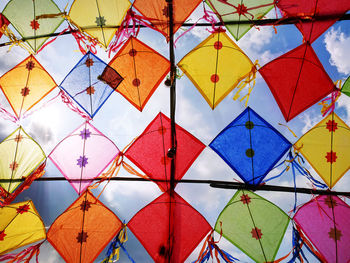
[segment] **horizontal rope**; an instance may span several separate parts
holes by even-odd
[[[328,20],[336,19],[339,21],[350,20],[350,14],[346,14],[340,17],[337,15],[332,14],[332,15],[315,16],[311,18],[296,17],[273,19],[249,20],[234,20],[225,22],[226,25],[247,24],[262,26],[275,25],[274,26],[295,24],[301,22],[323,21]],[[61,36],[74,33],[79,31],[77,30],[69,30],[62,33],[55,33],[26,37],[19,39],[21,41],[31,40],[36,39]],[[213,25],[210,23],[183,23],[182,26],[185,27],[190,27],[194,26],[199,27],[210,27]],[[95,26],[93,27],[83,27],[80,29],[84,30],[95,29],[99,29],[102,27]],[[14,43],[10,40],[9,42],[1,43],[0,47],[11,45]],[[105,26],[102,28],[119,28],[119,26]],[[223,23],[216,23],[215,26],[223,26]],[[140,28],[148,28],[143,25],[139,25]],[[154,25],[161,24],[165,24],[163,23],[153,23]],[[133,28],[133,25],[128,26]]]
[[[225,181],[211,180],[189,179],[184,179],[180,180],[175,180],[176,183],[199,184],[209,184],[212,188],[231,189],[241,189],[255,191],[266,191],[298,193],[305,194],[346,196],[350,198],[350,192],[339,192],[327,190],[323,190],[307,188],[298,188],[282,186],[270,185],[263,184],[256,186],[238,182]],[[150,180],[142,178],[134,177],[113,177],[107,180],[114,181],[143,182],[168,182],[167,180],[163,180],[159,179]],[[63,181],[76,182],[92,181],[91,179],[72,179],[68,180],[64,177],[40,177],[33,182]],[[26,178],[22,178],[18,179],[0,179],[0,183],[19,182],[24,181]],[[92,180],[95,181],[99,181],[105,178],[96,178]]]

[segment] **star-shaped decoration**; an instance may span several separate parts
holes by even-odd
[[[3,241],[6,235],[4,230],[2,231],[0,231],[0,241]]]
[[[14,141],[18,143],[19,142],[23,139],[23,136],[21,135],[16,135],[16,136],[14,140]]]
[[[82,157],[81,155],[79,159],[77,159],[77,165],[81,168],[86,166],[87,163],[88,165],[88,158],[83,155]]]
[[[89,58],[85,61],[85,65],[88,67],[89,67],[93,66],[94,62],[91,58]]]
[[[246,14],[249,14],[248,11],[247,5],[246,7],[244,4],[239,4],[236,6],[233,7],[235,8],[238,15],[242,15],[246,16]]]
[[[35,63],[31,61],[29,61],[26,65],[26,69],[30,70],[29,71],[33,69],[35,65]]]
[[[251,199],[248,194],[243,194],[243,196],[242,194],[240,198],[242,199],[240,200],[243,204],[247,204],[248,205],[251,201]]]
[[[9,167],[12,171],[16,170],[18,167],[18,163],[16,162],[14,162],[10,164]]]
[[[81,231],[83,232],[79,232],[77,237],[76,238],[78,243],[88,242],[87,241],[88,236],[87,232]]]
[[[28,95],[29,95],[30,89],[27,87],[23,88],[21,90],[21,95],[24,97]]]
[[[19,206],[16,210],[18,214],[22,214],[29,211],[30,208],[28,204],[24,204],[26,205]]]
[[[256,227],[251,230],[252,238],[254,238],[258,240],[261,239],[263,234],[262,235],[261,229],[260,229]]]
[[[106,25],[106,18],[105,20],[104,16],[98,16],[100,17],[96,17],[95,24],[96,22],[97,26],[101,27]]]
[[[169,17],[168,7],[166,6],[164,6],[163,10],[162,8],[162,13],[165,17]]]
[[[336,129],[338,129],[337,124],[334,120],[327,120],[329,121],[325,124],[327,125],[326,128],[327,130],[328,128],[329,132],[335,132]]]
[[[89,129],[82,129],[84,130],[80,131],[80,135],[83,140],[87,140],[86,139],[91,137],[91,131],[90,133]]]
[[[86,93],[89,95],[91,95],[95,93],[95,88],[92,86],[91,86],[86,89]]]
[[[87,200],[84,200],[80,205],[80,209],[83,211],[88,211],[91,206],[91,202]]]
[[[324,157],[328,160],[326,161],[332,163],[336,162],[337,156],[336,157],[336,152],[330,151],[332,152],[327,152],[327,155]]]
[[[336,227],[333,228],[332,227],[328,233],[330,239],[331,238],[335,240],[333,241],[339,241],[342,235],[340,230],[336,229]]]
[[[33,30],[35,30],[39,29],[40,25],[37,20],[33,19],[35,20],[33,20],[30,22],[30,26],[31,26]]]

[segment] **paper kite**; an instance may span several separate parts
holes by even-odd
[[[42,149],[37,142],[36,142],[24,131],[22,127],[19,127],[11,134],[0,143],[0,171],[0,179],[6,179],[10,182],[1,182],[0,184],[3,189],[8,193],[12,193],[21,182],[19,181],[13,181],[14,179],[25,178],[29,176],[46,158],[45,154]]]
[[[252,192],[245,190],[238,190],[220,214],[215,225],[215,231],[222,234],[226,239],[236,246],[256,262],[273,262],[280,246],[290,219],[281,209],[269,201]]]
[[[19,119],[36,104],[45,97],[48,93],[54,89],[57,85],[50,75],[36,59],[32,54],[9,71],[0,77],[0,87],[11,106],[15,114]]]
[[[39,37],[37,36],[48,35],[55,32],[56,30],[64,20],[62,16],[57,15],[57,16],[48,18],[41,15],[54,14],[60,14],[61,12],[53,0],[11,0],[6,6],[3,11],[3,15],[10,21],[12,25],[18,32],[23,38],[29,38],[25,40],[36,53],[44,43],[50,36]],[[32,37],[34,39],[29,39]]]
[[[48,156],[51,160],[70,183],[79,195],[86,190],[87,187],[92,183],[93,179],[99,176],[105,169],[120,153],[119,149],[115,146],[116,145],[87,121],[60,142]],[[69,181],[73,179],[78,181]]]
[[[259,20],[263,18],[273,7],[275,1],[271,0],[257,0],[253,1],[241,0],[231,0],[227,1],[217,0],[206,0],[207,3],[212,9],[232,35],[237,41],[242,37],[252,28],[252,24],[225,24],[226,21],[242,21]]]
[[[123,79],[117,71],[116,71],[89,51],[67,75],[60,85],[60,88],[64,90],[92,119],[113,92],[118,86]]]
[[[326,72],[310,44],[307,42],[279,57],[260,68],[259,71],[265,80],[277,102],[282,113],[286,121],[289,121],[308,108],[332,92],[336,90],[335,86]]]
[[[113,58],[109,64],[113,68],[123,77],[123,81],[116,90],[118,92],[124,96],[131,104],[141,111],[166,75],[170,69],[170,62],[156,51],[151,48],[139,40],[131,36],[128,40]]]
[[[341,92],[345,94],[350,97],[350,76],[349,76],[344,83],[341,89]]]
[[[0,255],[7,253],[18,248],[38,241],[46,238],[46,233],[44,224],[40,216],[34,206],[33,202],[30,200],[5,206],[0,208]]]
[[[170,187],[170,177],[171,159],[167,156],[168,151],[171,147],[171,128],[170,119],[160,112],[153,121],[148,126],[144,131],[133,143],[127,150],[124,155],[126,157],[130,160],[151,179],[156,179],[165,180],[165,182],[156,182],[159,187],[164,191],[167,191]],[[180,180],[205,147],[205,145],[192,135],[181,127],[176,124],[177,148],[175,163],[175,180]]]
[[[106,48],[107,48],[117,30],[117,28],[121,23],[129,8],[131,4],[128,0],[111,0],[107,1],[87,0],[75,0],[72,4],[71,8],[68,15],[71,21],[75,25],[80,29],[88,34],[92,37],[96,39]]]
[[[88,191],[86,191],[57,218],[51,226],[47,233],[47,239],[58,252],[66,262],[76,263],[89,263],[94,261],[115,235],[119,232],[123,225],[123,224],[117,216]]]
[[[327,185],[332,188],[350,168],[350,127],[333,112],[326,117],[312,128],[294,144],[295,149],[299,151],[307,160]]]
[[[239,96],[239,92],[248,84],[255,79],[256,67],[238,46],[223,32],[218,32],[212,34],[184,57],[178,64],[179,67],[192,82],[213,110],[234,88],[238,88],[237,94],[235,97]],[[248,95],[251,91],[251,87],[248,92]]]
[[[282,157],[292,146],[290,142],[272,126],[250,108],[248,107],[222,131],[217,136],[209,145],[235,172],[246,183],[254,185],[258,185]]]
[[[169,22],[168,5],[167,1],[159,0],[135,0],[133,5],[145,18],[149,20],[153,27],[162,34],[168,39],[169,37]],[[182,25],[197,7],[202,1],[200,0],[175,0],[171,2],[173,2],[174,34]]]
[[[350,229],[349,225],[350,211],[350,207],[338,197],[334,195],[330,195],[328,196],[318,196],[302,206],[297,212],[293,218],[301,234],[306,236],[324,258],[321,258],[322,262],[350,262]]]
[[[301,21],[294,24],[300,31],[303,35],[305,41],[307,41],[311,43],[317,39],[320,35],[330,27],[341,17],[350,9],[350,2],[347,0],[339,0],[335,1],[321,0],[280,0],[276,1],[277,7],[281,9],[284,18],[295,17],[299,17],[309,19],[309,21]],[[323,17],[327,19],[316,19],[317,16]]]
[[[160,196],[142,209],[129,221],[127,225],[156,263],[170,262],[175,263],[180,262],[184,262],[186,259],[197,246],[202,239],[209,233],[211,227],[204,217],[174,191],[171,198],[169,192],[165,192]]]

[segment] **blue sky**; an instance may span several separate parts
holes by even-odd
[[[92,124],[114,142],[121,150],[142,132],[160,110],[169,117],[169,89],[161,83],[142,113],[136,109],[118,93],[112,94],[93,120]],[[232,91],[213,111],[185,75],[177,83],[177,95],[176,122],[204,143],[208,145],[216,135],[244,110],[244,103],[232,100]],[[54,100],[52,103],[24,120],[22,124],[25,130],[33,136],[43,148],[47,156],[58,142],[83,123],[83,119],[69,109],[60,100]],[[237,43],[253,62],[258,59],[261,66],[303,43],[301,33],[292,25],[278,26],[276,35],[272,27],[262,27],[258,30],[254,28],[241,39]],[[350,27],[347,21],[338,22],[327,31],[312,45],[325,69],[333,81],[346,78],[350,72]],[[162,193],[154,183],[110,182],[100,199],[122,219],[127,222],[138,211]],[[48,228],[57,216],[65,210],[78,196],[68,182],[34,182],[30,189],[21,194],[18,199],[32,199]],[[211,188],[207,185],[179,184],[175,190],[205,217],[213,227],[220,212],[236,191]],[[59,84],[82,56],[73,37],[69,35],[59,37],[36,56],[39,61]],[[285,122],[276,102],[262,77],[257,73],[257,81],[248,104],[261,116],[275,127],[292,143],[297,140],[288,130],[277,124]],[[183,179],[202,179],[225,180],[240,179],[208,146],[187,172]],[[289,122],[288,125],[299,137],[322,119],[320,106],[316,104]],[[210,34],[203,28],[195,28],[178,40],[175,52],[177,62]],[[9,51],[7,47],[0,48],[0,76],[28,56],[27,51],[15,46]],[[149,29],[142,29],[138,38],[168,58],[168,46],[162,35]],[[294,194],[256,192],[288,212],[294,207]],[[128,251],[137,262],[153,262],[129,230]],[[336,112],[349,126],[350,122],[350,99],[342,94],[337,103]],[[48,263],[63,262],[60,257],[46,241],[41,251],[40,259]],[[253,262],[246,256],[237,248],[223,239],[219,245],[244,262]],[[277,257],[285,255],[291,248],[291,228],[289,227]],[[4,138],[15,129],[16,125],[8,121],[0,120],[0,137]],[[350,184],[349,174],[346,174],[333,189],[347,191]],[[292,186],[291,173],[270,182],[271,184]],[[62,176],[48,159],[46,176]],[[203,15],[201,5],[188,20],[194,22]],[[105,51],[99,48],[97,55],[107,63],[110,59]],[[308,181],[301,177],[297,177],[298,187],[310,187]],[[298,195],[298,205],[307,201],[312,197],[307,195]],[[57,88],[43,100],[47,101],[59,92]],[[56,1],[62,11],[67,1]],[[198,247],[188,260],[194,260],[198,254]],[[122,169],[118,176],[131,176]],[[0,102],[6,106],[5,98],[0,93]],[[67,25],[65,21],[57,31],[63,30]],[[129,262],[123,254],[120,262]],[[273,9],[267,17],[275,17]],[[1,10],[8,1],[1,1]],[[269,176],[279,172],[276,168]],[[313,170],[309,167],[315,177],[319,178]],[[7,41],[5,37],[0,42]],[[103,254],[98,259],[103,259]]]

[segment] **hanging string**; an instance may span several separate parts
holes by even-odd
[[[330,113],[334,111],[335,107],[335,102],[337,101],[341,94],[340,89],[341,91],[342,82],[343,81],[339,80],[335,82],[335,84],[336,90],[331,93],[330,96],[324,99],[320,102],[318,104],[322,106],[321,112],[323,117],[328,113]]]
[[[1,255],[0,257],[0,261],[3,261],[8,260],[7,263],[21,263],[19,262],[29,263],[31,259],[35,256],[36,263],[39,263],[38,257],[40,252],[40,247],[46,240],[45,238],[45,240],[35,245],[29,247],[23,250],[17,254],[9,254]]]
[[[77,107],[63,90],[60,90],[59,95],[61,96],[62,102],[64,102],[68,107],[68,108],[77,113],[83,118],[87,121],[89,121],[93,119],[87,114],[82,111]]]

